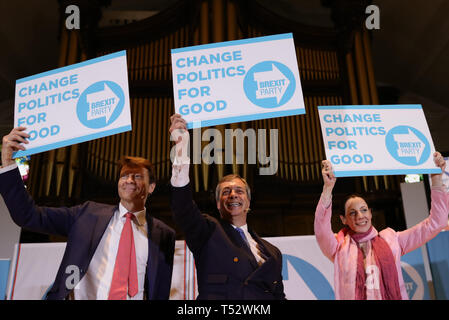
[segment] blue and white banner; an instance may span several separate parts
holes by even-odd
[[[358,106],[318,106],[322,134],[327,158],[332,163],[336,177],[387,175],[397,175],[418,173],[422,174],[441,173],[440,169],[436,167],[433,161],[434,145],[421,105],[362,105]]]
[[[430,298],[429,288],[427,282],[424,264],[423,254],[423,250],[426,250],[425,246],[414,250],[401,257],[401,261],[402,273],[405,286],[410,300],[429,300]]]
[[[131,130],[131,123],[126,54],[126,50],[96,58],[46,72],[16,80],[15,108],[14,127],[22,126],[27,128],[26,132],[30,135],[29,144],[25,144],[26,150],[16,152],[14,158],[42,152],[103,137]]]
[[[276,35],[217,43],[175,49],[171,49],[175,109],[188,123],[188,128],[210,126],[238,122],[301,114],[305,114],[305,109],[293,37],[291,33]]]
[[[55,278],[67,243],[28,243],[26,244],[17,244],[15,248],[15,255],[11,265],[8,279],[7,292],[7,300],[42,300],[52,285]]]
[[[282,271],[285,295],[290,300],[335,300],[333,278],[333,264],[321,252],[314,236],[293,236],[291,237],[280,237],[266,238],[266,240],[278,247],[283,254],[283,267]],[[65,249],[65,243],[36,243],[34,244],[21,244],[16,247],[16,253],[10,268],[7,295],[7,299],[16,300],[20,299],[33,300],[42,299],[51,286],[55,277]],[[194,300],[198,294],[196,270],[193,256],[184,241],[177,240],[175,248],[173,272],[170,299],[175,300]],[[405,285],[410,298],[416,300],[429,299],[429,291],[425,275],[421,250],[420,248],[402,257],[401,262]],[[437,255],[439,248],[435,247],[434,251]],[[444,272],[447,268],[447,264],[442,267]],[[442,284],[434,284],[439,288]]]
[[[266,238],[266,240],[278,247],[282,253],[283,259],[283,268],[282,273],[284,281],[284,289],[287,299],[292,300],[331,300],[335,299],[334,286],[334,270],[333,263],[324,256],[319,248],[315,236],[293,236],[291,237],[286,237]],[[410,299],[415,300],[422,300],[429,299],[429,291],[424,271],[421,249],[417,249],[401,257],[402,271],[406,288]]]
[[[282,252],[283,262],[283,268],[282,272],[284,287],[284,291],[288,300],[335,300],[334,287],[334,280],[333,263],[324,256],[319,247],[315,236],[293,236],[289,237],[284,237],[264,238],[277,247]]]
[[[428,250],[430,263],[431,267],[432,277],[434,283],[436,298],[440,300],[449,300],[449,231],[445,231],[439,233],[435,238],[429,241],[426,245]]]

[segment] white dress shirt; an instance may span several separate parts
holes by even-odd
[[[251,235],[248,231],[248,227],[247,224],[243,225],[244,226],[239,227],[244,233],[248,241],[250,249],[259,265],[263,264],[265,261],[261,256],[258,248],[258,244]],[[236,226],[231,224],[234,228],[238,228]]]
[[[119,203],[119,210],[116,210],[105,231],[89,265],[87,272],[74,289],[74,296],[75,300],[107,300],[111,284],[121,233],[126,219],[125,215],[128,211]],[[132,227],[135,245],[137,265],[138,285],[138,293],[132,298],[127,295],[127,300],[142,300],[144,296],[144,285],[148,254],[148,241],[147,224],[145,216],[145,210],[133,213],[135,217],[132,220]]]

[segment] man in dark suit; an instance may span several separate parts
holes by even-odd
[[[2,152],[2,166],[0,170],[0,192],[15,223],[36,232],[67,236],[67,245],[53,285],[47,294],[46,299],[143,299],[160,300],[169,298],[173,265],[173,259],[175,240],[175,232],[162,222],[150,216],[145,204],[147,197],[156,189],[154,168],[148,160],[136,157],[126,157],[122,159],[118,184],[119,205],[113,206],[89,201],[77,206],[54,208],[37,206],[24,187],[19,171],[12,157],[14,151],[25,149],[29,135],[25,133],[26,127],[13,128],[9,134],[3,137]],[[78,273],[79,282],[74,283],[75,276],[74,272]]]
[[[197,273],[199,292],[198,299],[232,299],[236,300],[247,299],[255,300],[276,299],[285,299],[282,277],[282,256],[279,249],[262,239],[251,229],[247,225],[246,221],[250,203],[250,189],[245,180],[237,175],[230,175],[225,177],[218,183],[216,191],[216,204],[222,218],[218,220],[208,215],[202,215],[192,199],[192,192],[189,180],[189,160],[186,150],[189,138],[185,121],[180,115],[176,114],[171,117],[170,133],[176,143],[175,150],[175,160],[173,164],[171,183],[171,206],[175,222],[184,231],[187,244],[194,256]]]

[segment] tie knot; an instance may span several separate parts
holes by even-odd
[[[247,240],[246,236],[244,232],[241,228],[237,227],[234,229],[236,229],[242,238],[246,241],[247,241]]]
[[[128,218],[131,219],[134,217],[134,214],[129,212],[125,214],[125,216],[128,220]]]

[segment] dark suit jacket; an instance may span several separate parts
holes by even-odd
[[[202,215],[193,200],[190,184],[186,186],[181,188],[171,187],[171,207],[175,221],[184,232],[187,244],[194,256],[197,270],[199,293],[198,299],[233,299],[237,300],[246,299],[256,300],[277,299],[285,299],[282,280],[282,256],[279,249],[262,239],[253,231],[248,229],[252,236],[258,243],[264,253],[268,258],[260,267],[242,238],[230,223],[223,220],[219,220],[207,215]]]
[[[67,237],[67,245],[53,285],[47,294],[47,300],[65,299],[71,291],[66,286],[66,280],[73,272],[66,273],[66,268],[70,265],[76,265],[80,271],[80,280],[85,274],[91,260],[109,222],[118,206],[113,206],[89,201],[77,206],[69,208],[65,207],[55,208],[36,206],[33,200],[29,195],[24,186],[18,169],[0,174],[0,192],[2,196],[14,222],[18,225],[36,232],[59,235]],[[149,250],[145,280],[145,295],[147,299],[155,300],[168,299],[170,291],[175,240],[175,231],[162,222],[152,217],[147,214]]]

